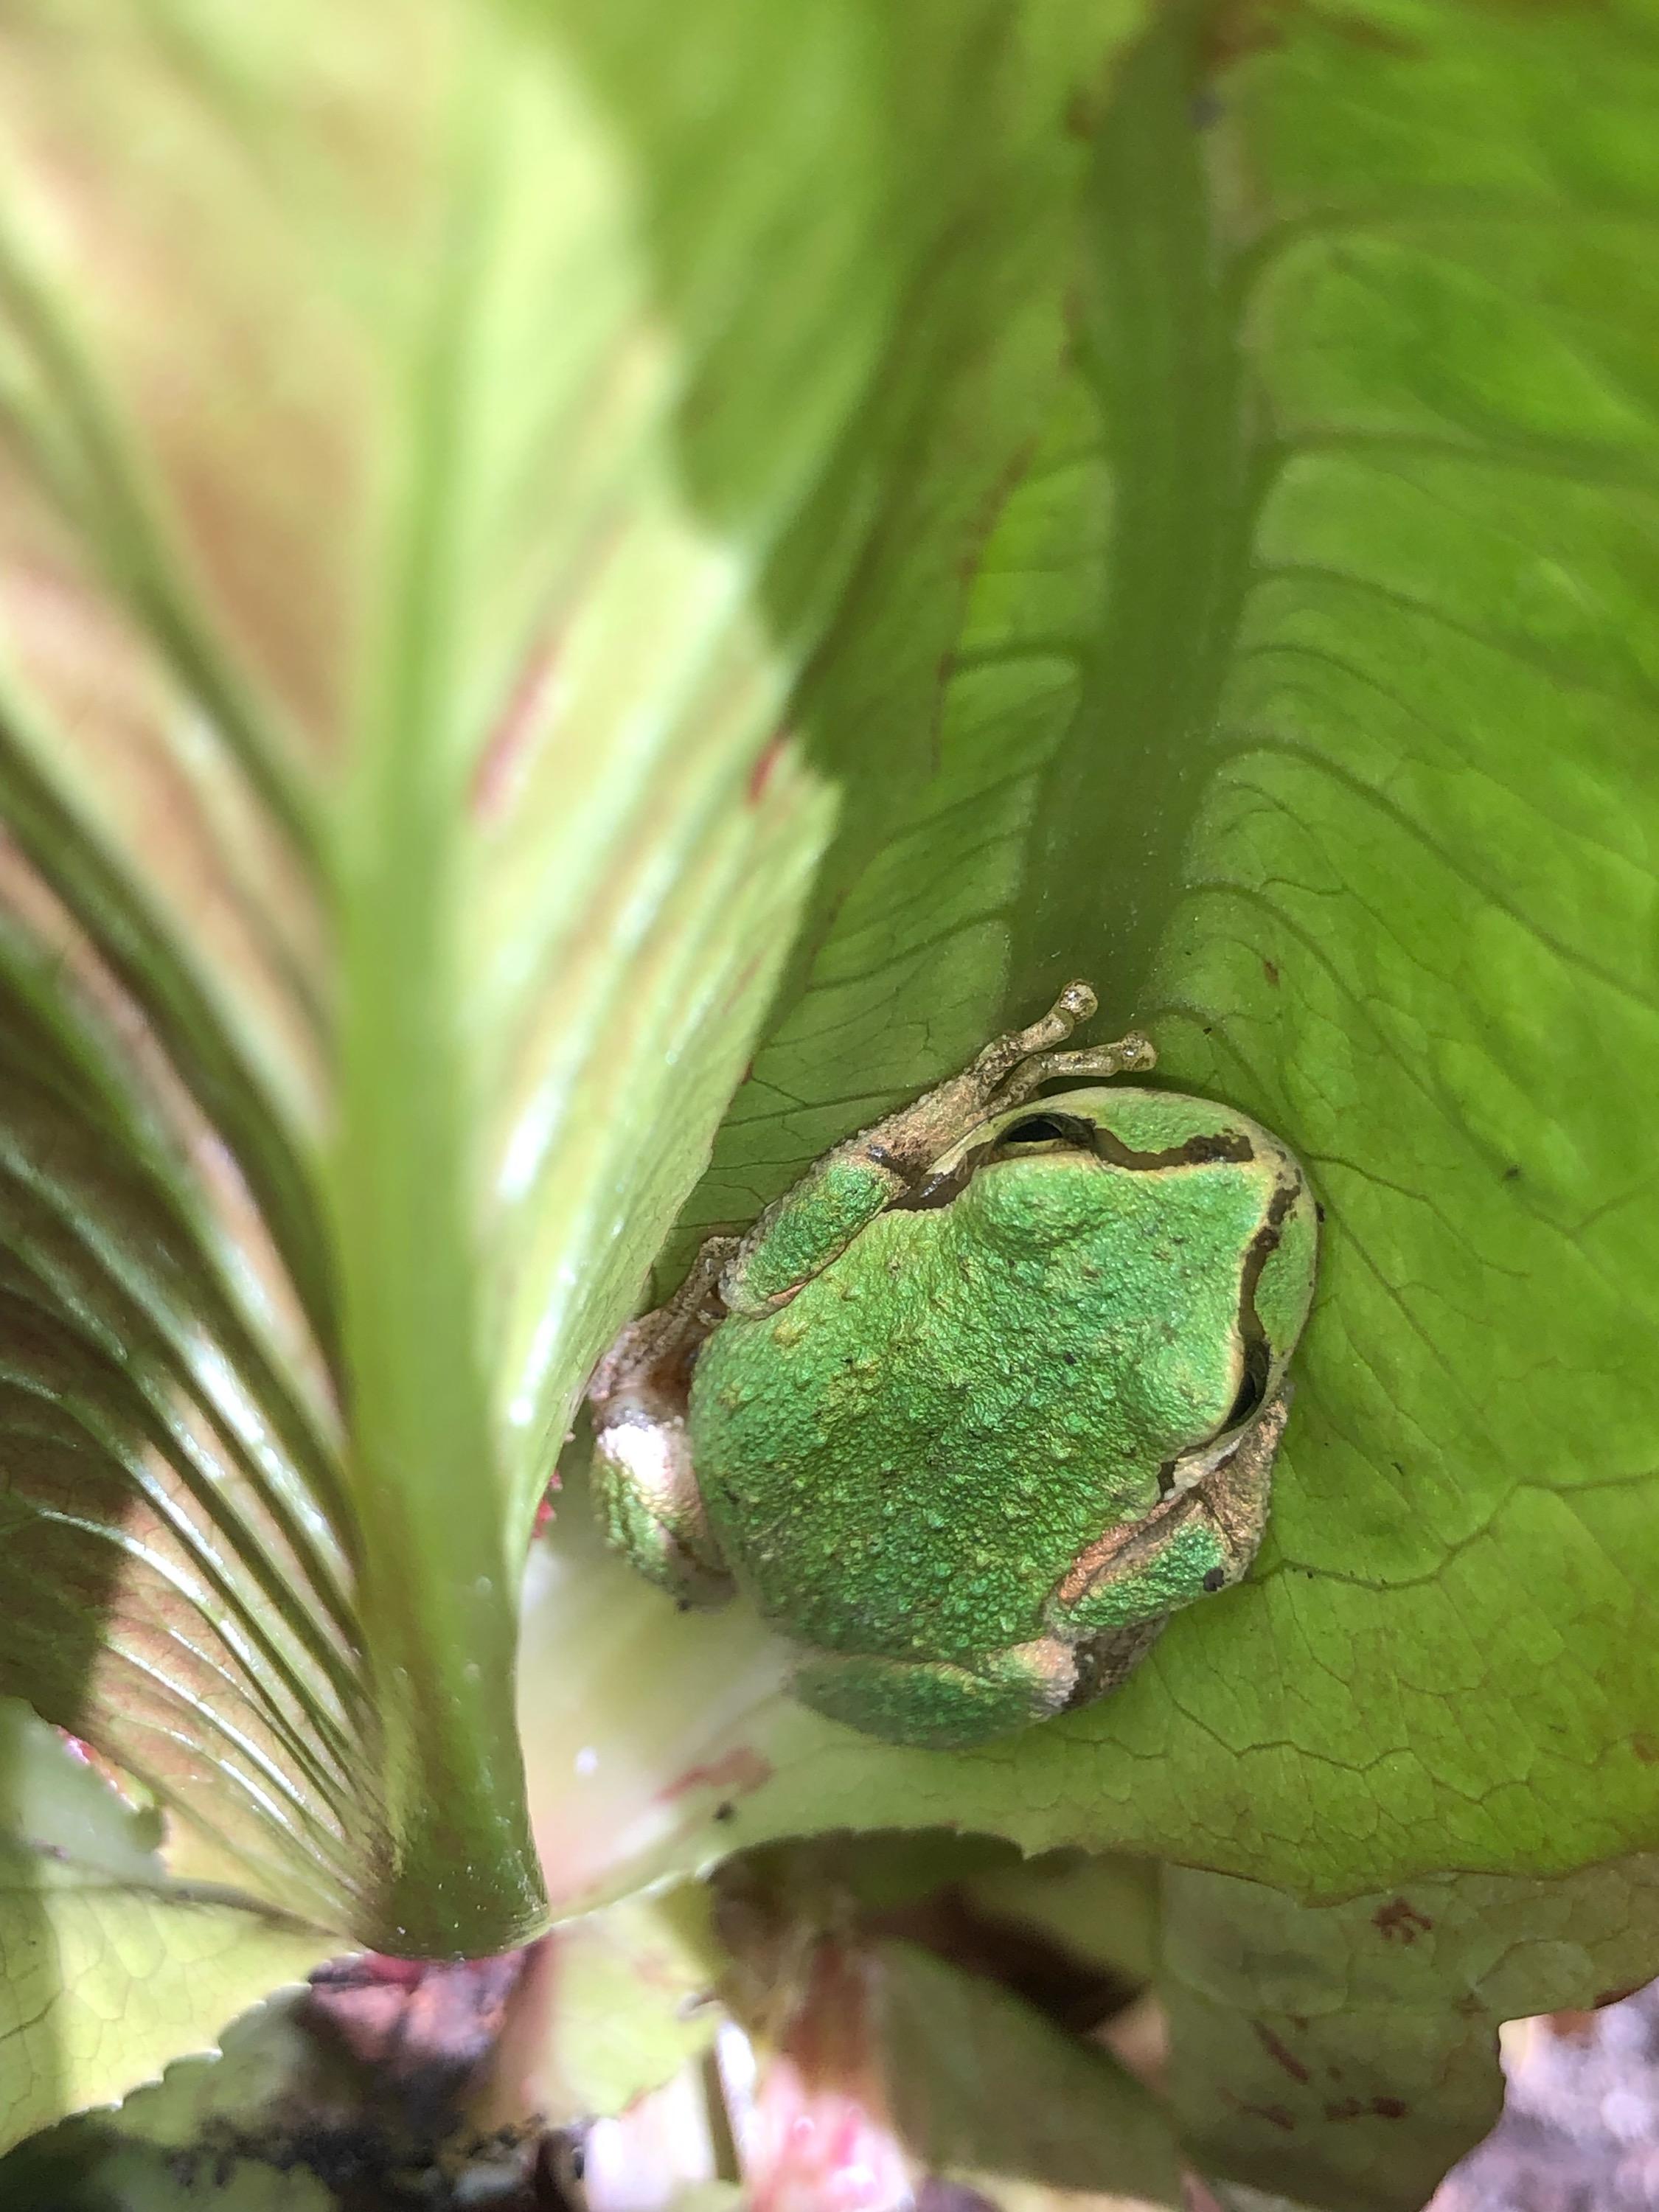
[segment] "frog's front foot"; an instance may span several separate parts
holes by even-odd
[[[817,1711],[872,1736],[900,1745],[935,1749],[966,1748],[1007,1735],[1060,1712],[1071,1702],[1078,1677],[1071,1647],[1046,1637],[969,1663],[914,1660],[877,1655],[816,1654],[799,1666],[792,1686],[795,1696]]]
[[[695,1471],[686,1418],[690,1377],[697,1353],[720,1315],[718,1278],[736,1240],[711,1237],[701,1250],[685,1283],[665,1307],[645,1316],[625,1328],[594,1373],[587,1391],[594,1427],[593,1480],[597,1510],[607,1540],[643,1573],[685,1604],[708,1607],[726,1601],[735,1588],[712,1530]]]
[[[643,1574],[686,1606],[706,1609],[724,1604],[733,1595],[734,1582],[726,1569],[696,1483],[684,1421],[622,1415],[613,1419],[597,1432],[592,1468],[595,1507],[606,1540]]]

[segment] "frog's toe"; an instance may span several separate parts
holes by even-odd
[[[1076,1685],[1071,1648],[1054,1638],[1042,1638],[968,1664],[909,1660],[876,1655],[818,1655],[801,1664],[793,1681],[793,1693],[814,1711],[881,1740],[920,1748],[963,1748],[994,1740],[1064,1710]]]
[[[1103,1632],[1079,1644],[1075,1648],[1076,1680],[1066,1710],[1073,1711],[1103,1697],[1120,1686],[1136,1668],[1166,1626],[1168,1615],[1159,1615],[1124,1628]]]

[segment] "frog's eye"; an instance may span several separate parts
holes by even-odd
[[[1236,1428],[1250,1419],[1260,1408],[1265,1398],[1269,1362],[1267,1348],[1259,1340],[1248,1344],[1245,1353],[1244,1371],[1237,1396],[1223,1425],[1224,1431]]]
[[[1020,1145],[1051,1141],[1063,1141],[1066,1133],[1060,1121],[1052,1116],[1036,1115],[1016,1124],[1001,1133],[1000,1143],[1004,1145]]]
[[[1000,1156],[1009,1151],[1026,1151],[1055,1145],[1091,1149],[1094,1133],[1092,1125],[1079,1117],[1034,1112],[1015,1122],[1001,1132],[994,1147]]]

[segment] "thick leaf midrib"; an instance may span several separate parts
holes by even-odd
[[[364,1535],[361,1591],[366,1648],[380,1723],[376,1784],[389,1831],[384,1893],[369,1902],[374,1942],[398,1952],[482,1954],[537,1933],[545,1908],[524,1803],[522,1764],[510,1698],[516,1577],[507,1548],[478,1310],[479,1273],[467,1210],[472,1188],[459,907],[474,740],[459,719],[469,694],[465,587],[476,524],[470,475],[489,389],[479,354],[489,322],[489,226],[501,216],[503,146],[490,133],[526,57],[492,15],[468,18],[444,111],[450,171],[439,231],[397,376],[405,471],[391,502],[385,596],[334,855],[341,953],[339,1118],[333,1191],[349,1389],[351,1477]]]
[[[1200,11],[1187,5],[1168,11],[1120,71],[1084,209],[1085,301],[1077,341],[1080,368],[1095,396],[1112,465],[1115,498],[1107,597],[1090,647],[1079,706],[1043,777],[1012,964],[1015,974],[1057,974],[1055,957],[1096,970],[1105,1024],[1121,1027],[1137,1017],[1168,915],[1169,891],[1206,782],[1204,748],[1243,595],[1256,515],[1279,459],[1251,414],[1191,94],[1199,80]],[[1102,759],[1113,763],[1109,791],[1102,787]]]

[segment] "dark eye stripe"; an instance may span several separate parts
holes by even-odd
[[[1119,1167],[1140,1171],[1226,1162],[1247,1164],[1257,1157],[1249,1134],[1241,1130],[1196,1133],[1179,1146],[1156,1152],[1137,1151],[1125,1145],[1114,1133],[1091,1123],[1093,1148],[1099,1157]]]
[[[1272,1350],[1255,1305],[1256,1291],[1267,1262],[1279,1245],[1284,1223],[1303,1188],[1299,1174],[1278,1182],[1263,1222],[1247,1250],[1241,1275],[1240,1297],[1240,1331],[1244,1352],[1243,1376],[1238,1398],[1218,1434],[1257,1410],[1265,1394],[1267,1378],[1272,1365]],[[1255,1395],[1242,1413],[1239,1409],[1253,1389]]]
[[[1086,1150],[1109,1165],[1132,1171],[1156,1171],[1223,1163],[1245,1164],[1257,1158],[1251,1137],[1243,1130],[1198,1133],[1177,1146],[1157,1151],[1139,1151],[1124,1144],[1114,1133],[1082,1116],[1042,1111],[1039,1107],[1013,1123],[996,1139],[975,1146],[949,1170],[927,1175],[892,1202],[891,1211],[933,1210],[948,1205],[963,1190],[981,1167],[1007,1158],[1028,1157],[1037,1146]]]
[[[994,1149],[989,1144],[975,1147],[950,1170],[926,1174],[890,1202],[890,1211],[922,1211],[943,1208],[951,1203],[967,1186],[980,1166],[985,1163]]]

